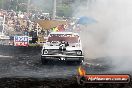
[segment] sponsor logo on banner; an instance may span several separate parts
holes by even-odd
[[[27,36],[14,36],[14,46],[28,46],[29,44],[29,37]]]

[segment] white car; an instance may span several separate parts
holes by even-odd
[[[41,58],[42,64],[47,63],[47,61],[52,60],[57,60],[60,61],[58,60],[62,61],[60,60],[67,61],[79,61],[77,62],[81,63],[85,60],[84,59],[82,48],[81,41],[79,35],[79,34],[71,32],[51,32],[48,37],[47,41],[46,42],[43,46],[41,53]]]

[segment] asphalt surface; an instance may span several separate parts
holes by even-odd
[[[40,59],[40,51],[34,51],[26,52],[25,49],[21,52],[16,52],[11,50],[10,53],[5,53],[10,51],[4,51],[4,50],[0,52],[0,88],[54,88],[77,88],[105,88],[106,85],[102,84],[90,84],[87,86],[81,86],[77,84],[76,76],[77,72],[77,68],[81,65],[80,64],[71,62],[58,62],[54,61],[50,62],[45,65],[42,65]],[[89,70],[88,68],[89,73],[108,73],[111,68],[109,65],[106,64],[110,61],[104,60],[103,57],[101,61],[101,59],[99,60],[94,59],[92,60],[85,60],[84,64],[88,65]],[[128,84],[107,84],[108,88],[114,87],[115,88],[132,88],[132,84],[130,83]]]
[[[32,52],[24,52],[23,54],[17,53],[19,54],[12,54],[7,55],[7,53],[0,55],[0,76],[1,78],[6,77],[25,77],[42,78],[65,78],[75,76],[77,75],[77,70],[80,65],[79,63],[75,62],[57,61],[51,61],[44,65],[41,63],[40,56],[40,52],[30,51]],[[111,62],[108,60],[104,60],[102,57],[100,60],[94,59],[89,60],[85,60],[84,64],[88,65],[88,73],[98,73],[108,73],[109,71],[112,67],[110,67],[108,62]]]
[[[0,55],[0,68],[1,66],[0,71],[0,77],[26,77],[43,78],[50,77],[50,78],[54,77],[52,78],[62,78],[64,77],[76,75],[77,69],[79,65],[78,65],[75,63],[71,65],[72,64],[68,64],[64,62],[50,62],[45,65],[42,65],[40,59],[40,55],[30,55],[14,56],[4,56]]]

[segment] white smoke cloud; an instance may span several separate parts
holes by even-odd
[[[95,18],[98,22],[98,23],[90,25],[89,25],[86,27],[84,27],[81,33],[82,37],[82,40],[85,52],[85,56],[88,58],[95,58],[108,56],[112,57],[113,65],[117,66],[116,67],[115,69],[121,71],[127,71],[132,70],[131,64],[132,62],[132,21],[132,1],[130,0],[93,0],[96,2],[93,2],[90,6],[86,8],[86,6],[79,6],[78,9],[76,9],[74,16],[78,17],[81,16],[89,16]]]

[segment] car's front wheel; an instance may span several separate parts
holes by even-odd
[[[46,64],[47,62],[48,61],[44,58],[46,57],[41,57],[41,60],[42,64]]]
[[[79,61],[78,61],[80,64],[84,62],[84,58],[79,58]]]

